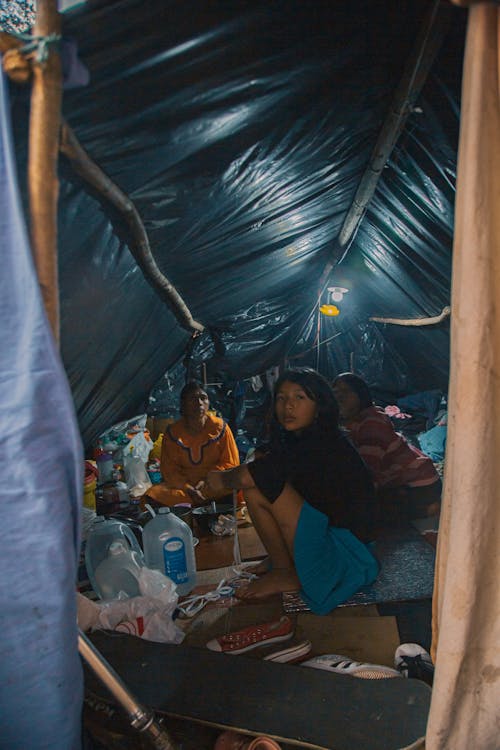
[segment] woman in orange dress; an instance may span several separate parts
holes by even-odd
[[[229,425],[221,418],[208,413],[209,401],[207,394],[199,382],[192,380],[185,385],[180,394],[180,419],[166,428],[162,442],[160,463],[163,482],[150,488],[144,498],[145,503],[151,498],[164,505],[174,505],[178,503],[189,502],[197,506],[226,495],[227,491],[211,492],[209,497],[205,497],[199,489],[206,478],[208,471],[229,469],[239,465],[239,453]]]

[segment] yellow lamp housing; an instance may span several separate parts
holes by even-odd
[[[337,316],[341,313],[338,307],[334,305],[330,304],[324,304],[320,306],[319,311],[324,315],[332,317]]]

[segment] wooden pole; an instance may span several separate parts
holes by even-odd
[[[57,254],[57,206],[59,186],[57,172],[62,86],[61,64],[57,48],[50,44],[46,61],[33,59],[32,66],[33,74],[29,136],[28,185],[30,212],[30,228],[33,254],[46,312],[56,341],[59,341],[59,300]],[[45,37],[60,33],[60,19],[57,9],[57,0],[38,0],[33,35]]]
[[[337,240],[334,259],[338,262],[344,257],[359,227],[369,203],[375,192],[379,179],[410,113],[424,85],[450,23],[450,9],[442,6],[440,0],[432,0],[396,91],[390,108],[367,167],[362,177],[349,210],[345,217]]]
[[[204,331],[204,326],[193,318],[189,309],[178,291],[158,267],[151,250],[147,233],[139,213],[131,200],[104,172],[90,157],[80,144],[75,134],[66,122],[62,120],[61,128],[60,151],[69,161],[75,173],[84,180],[87,185],[97,192],[100,199],[113,206],[120,214],[130,233],[129,248],[148,282],[162,298],[167,301],[180,324],[187,330],[199,332]]]

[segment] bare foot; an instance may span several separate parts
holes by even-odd
[[[300,583],[297,574],[293,568],[285,568],[281,569],[274,569],[264,574],[257,580],[252,582],[247,586],[238,590],[235,594],[236,598],[247,600],[264,598],[279,593],[287,591],[297,591],[300,587]]]
[[[268,557],[257,563],[255,565],[245,566],[245,573],[250,573],[254,575],[261,576],[265,574],[270,571],[271,567],[270,559]]]

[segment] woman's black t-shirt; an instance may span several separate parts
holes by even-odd
[[[375,496],[374,487],[368,470],[356,450],[341,431],[325,435],[316,430],[306,430],[299,436],[288,434],[280,445],[273,446],[265,455],[248,464],[247,467],[258,489],[272,504],[282,492],[285,482],[289,482],[308,503],[327,516],[331,525],[348,529],[363,541],[369,541],[372,537]]]

